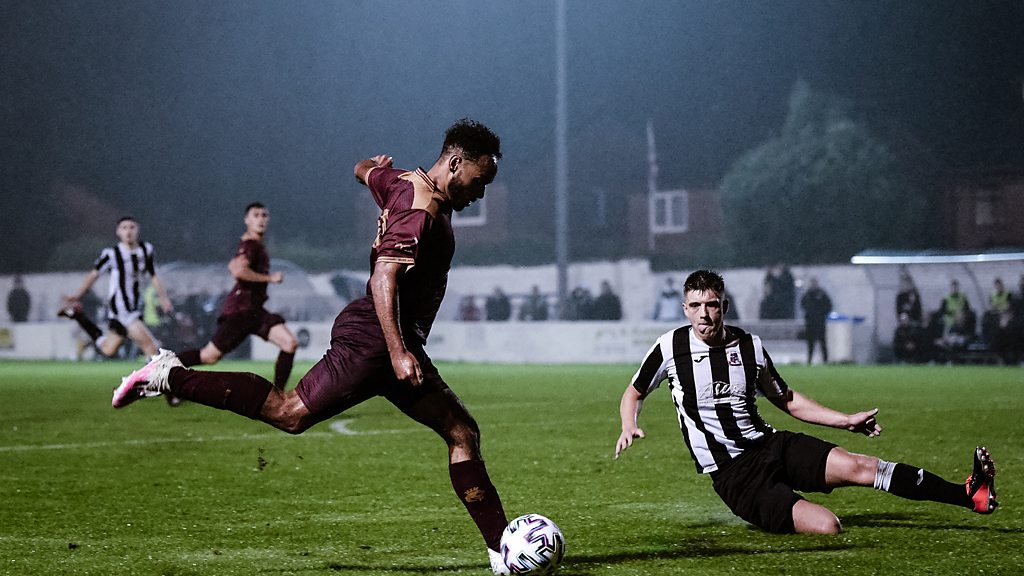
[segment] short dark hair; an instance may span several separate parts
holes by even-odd
[[[689,275],[684,283],[684,294],[691,291],[701,292],[704,291],[713,291],[719,295],[724,297],[725,283],[723,277],[715,271],[709,270],[697,270]]]
[[[135,218],[131,216],[122,216],[117,222],[118,227],[122,222],[126,221],[130,221],[137,222]]]
[[[266,206],[260,202],[252,202],[246,206],[245,210],[243,214],[246,215],[250,212],[249,211],[255,208],[266,208]]]
[[[500,146],[500,138],[484,124],[464,117],[447,129],[441,153],[441,157],[455,149],[461,150],[462,154],[467,160],[474,161],[485,155],[490,155],[496,160],[502,157]]]

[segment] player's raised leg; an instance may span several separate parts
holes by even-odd
[[[171,394],[179,398],[219,409],[226,410],[263,422],[289,433],[301,433],[316,421],[294,391],[284,393],[276,389],[271,382],[255,374],[238,372],[195,371],[183,367],[175,354],[166,350],[161,350],[146,365],[125,378],[115,391],[112,403],[115,408],[121,408],[141,398],[161,394]]]

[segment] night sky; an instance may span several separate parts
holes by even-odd
[[[138,216],[146,237],[156,243],[163,259],[225,260],[241,230],[241,207],[256,198],[270,205],[273,216],[271,239],[295,238],[313,246],[352,242],[353,195],[362,193],[350,174],[353,163],[376,153],[391,153],[400,167],[429,166],[436,157],[445,127],[464,115],[484,121],[502,136],[505,156],[499,177],[510,189],[517,221],[551,222],[555,107],[554,1],[493,2],[410,0],[406,1],[96,0],[92,1],[0,0],[0,160],[0,219],[7,242],[0,246],[0,273],[45,268],[56,248],[86,237],[113,240],[114,219],[125,213]],[[570,176],[573,194],[600,186],[619,198],[645,187],[645,124],[651,118],[656,129],[662,187],[714,187],[738,156],[780,130],[793,84],[801,78],[817,89],[846,99],[877,134],[904,133],[923,143],[945,168],[1024,167],[1024,3],[1017,1],[568,1]]]

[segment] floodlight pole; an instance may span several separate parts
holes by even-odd
[[[557,317],[562,320],[566,309],[568,289],[568,244],[569,240],[568,221],[568,162],[567,139],[567,95],[566,72],[566,0],[556,0],[556,16],[555,20],[556,34],[556,94],[555,127],[555,248],[557,275]]]

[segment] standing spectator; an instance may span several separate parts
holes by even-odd
[[[778,318],[785,319],[795,319],[796,291],[795,280],[788,266],[783,264],[779,266],[778,272],[775,277],[775,286],[773,292],[775,296],[778,308]]]
[[[921,325],[923,321],[923,314],[920,295],[910,274],[905,271],[900,274],[900,288],[896,298],[896,316],[899,321],[905,313],[907,321]]]
[[[524,300],[520,308],[518,317],[520,321],[546,321],[548,318],[548,304],[547,299],[540,291],[538,285],[533,285],[530,292]]]
[[[573,321],[593,319],[593,304],[594,300],[591,291],[584,285],[578,285],[570,294],[568,300],[564,319]]]
[[[601,283],[600,291],[593,304],[593,319],[600,320],[620,320],[622,316],[621,302],[619,298],[613,291],[609,282],[606,280]]]
[[[481,320],[481,312],[479,307],[477,306],[475,297],[471,295],[467,295],[462,298],[459,309],[459,318],[461,321],[474,322]]]
[[[820,287],[816,278],[811,277],[808,288],[801,299],[801,306],[804,312],[805,332],[808,349],[808,358],[807,363],[811,364],[815,343],[820,341],[823,363],[828,363],[828,351],[826,339],[826,319],[832,308],[832,303],[827,293]]]
[[[507,321],[511,316],[511,304],[509,299],[500,286],[496,286],[492,294],[488,296],[485,302],[486,318],[489,321]]]
[[[11,321],[15,323],[22,323],[27,321],[31,307],[31,297],[24,285],[23,277],[19,274],[16,274],[13,279],[13,286],[8,295],[7,302],[7,308]]]
[[[665,286],[660,293],[655,308],[653,318],[655,321],[676,322],[683,320],[682,299],[682,295],[675,287],[671,277],[665,279]]]
[[[989,298],[988,307],[982,318],[982,334],[984,340],[997,355],[1004,361],[1010,361],[1010,342],[1012,337],[1010,333],[1013,314],[1013,303],[1012,296],[1005,287],[1001,278],[995,278],[993,291]]]
[[[287,326],[282,315],[267,311],[263,306],[268,299],[267,287],[270,283],[279,284],[285,279],[281,271],[270,272],[270,259],[264,240],[270,217],[269,211],[261,202],[253,202],[246,206],[244,213],[245,232],[241,237],[234,256],[228,263],[228,269],[236,282],[224,303],[217,321],[217,327],[209,343],[200,349],[191,349],[181,352],[178,356],[184,367],[215,364],[226,354],[236,349],[254,335],[277,346],[279,350],[274,369],[274,385],[281,389],[285,388],[293,366],[298,341]]]

